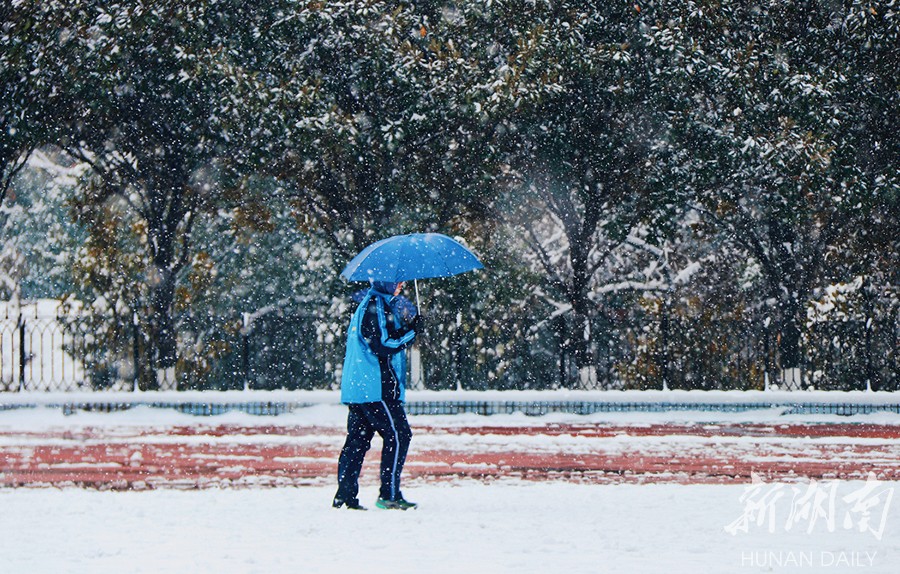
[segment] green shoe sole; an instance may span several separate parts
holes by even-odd
[[[403,499],[392,501],[379,498],[376,502],[376,507],[385,510],[404,510],[415,509],[418,505],[415,503],[409,502]]]

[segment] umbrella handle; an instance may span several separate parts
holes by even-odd
[[[416,296],[416,299],[417,313],[421,315],[421,311],[420,304],[418,287],[416,278],[415,280],[414,278],[414,284]]]

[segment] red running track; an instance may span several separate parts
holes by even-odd
[[[793,481],[810,479],[865,479],[871,471],[881,480],[900,480],[900,426],[867,424],[554,424],[511,427],[497,426],[462,427],[414,426],[414,437],[404,476],[408,483],[460,480],[550,480],[595,483],[748,483],[754,473],[768,481]],[[337,427],[200,425],[189,426],[93,427],[31,431],[0,430],[0,487],[76,485],[104,489],[243,487],[266,487],[286,485],[332,484],[335,480],[336,462],[343,439],[343,430]],[[362,481],[374,485],[377,479],[379,439],[374,440]]]

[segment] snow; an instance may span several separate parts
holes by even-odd
[[[900,502],[883,497],[892,494],[897,483],[880,482],[881,501],[868,508],[870,519],[861,530],[860,511],[851,504],[851,496],[865,492],[863,481],[748,485],[576,484],[559,478],[539,483],[508,477],[487,482],[462,478],[446,482],[408,484],[404,493],[421,508],[407,512],[333,510],[330,506],[334,486],[176,490],[106,491],[71,488],[0,489],[0,573],[62,572],[76,574],[184,572],[226,574],[308,572],[431,573],[622,573],[839,572],[894,573],[900,552]],[[0,412],[0,427],[26,432],[45,429],[103,427],[121,428],[124,441],[129,428],[193,424],[342,426],[347,412],[321,392],[322,403],[273,418],[232,411],[215,417],[196,417],[171,410],[140,407],[117,413],[80,412],[67,416],[59,409],[41,407]],[[415,416],[412,425],[526,426],[551,422],[626,421],[637,424],[669,418],[687,420],[711,413],[608,413],[584,416],[556,414],[538,418],[521,415]],[[468,448],[534,452],[550,446],[574,453],[593,444],[580,437],[484,434]],[[473,437],[420,433],[416,437],[418,447],[461,447]],[[819,504],[795,505],[805,496],[834,493],[830,516],[814,518]],[[318,437],[247,435],[226,437],[228,441],[322,440]],[[900,417],[886,413],[839,418],[843,422],[899,421]],[[633,437],[604,438],[604,448],[629,450]],[[371,508],[377,487],[364,482],[360,499]],[[757,443],[767,437],[722,438],[733,445]],[[663,450],[673,441],[692,442],[699,438],[657,437]],[[178,442],[221,440],[210,436],[181,436]],[[762,514],[747,515],[752,503],[765,502]],[[749,413],[712,413],[727,421]],[[870,439],[842,437],[834,440],[862,443]],[[791,420],[828,420],[821,415]],[[140,440],[169,440],[162,434]]]
[[[892,527],[879,542],[871,533],[818,527],[812,534],[802,529],[756,527],[732,535],[726,528],[742,515],[745,486],[616,485],[594,486],[555,482],[542,484],[469,482],[449,485],[426,485],[407,492],[421,507],[405,513],[371,510],[365,513],[330,509],[331,487],[236,490],[105,492],[74,490],[0,490],[0,530],[0,564],[4,573],[64,572],[98,574],[180,572],[228,574],[297,572],[440,573],[595,573],[800,572],[849,571],[840,560],[856,560],[867,573],[893,573],[900,550],[900,505],[892,508],[887,521]],[[363,489],[362,500],[374,499],[375,489]]]

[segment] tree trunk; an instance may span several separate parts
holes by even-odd
[[[591,303],[587,296],[590,273],[588,267],[588,255],[590,248],[589,240],[593,235],[595,225],[591,225],[589,233],[569,234],[571,264],[573,273],[569,296],[573,311],[572,325],[569,337],[574,359],[579,375],[578,383],[582,389],[591,389],[596,387],[597,381],[595,360],[591,351],[592,343],[591,315],[590,311]]]
[[[802,333],[800,311],[801,306],[799,301],[792,300],[783,304],[783,310],[778,323],[777,335],[779,358],[781,369],[781,381],[786,390],[800,390],[802,383],[802,362],[801,341]]]
[[[149,390],[162,390],[175,387],[174,370],[177,358],[177,335],[172,314],[174,304],[175,282],[175,274],[171,270],[157,270],[159,279],[157,283],[151,285],[151,293],[149,353],[155,375],[155,379],[146,380]]]
[[[578,384],[585,389],[592,389],[596,387],[597,382],[596,367],[592,351],[592,337],[591,320],[589,312],[589,300],[583,295],[573,301],[573,310],[570,330],[568,334],[569,346],[572,352],[572,357],[578,371]]]
[[[175,297],[177,276],[188,260],[188,249],[193,217],[189,215],[196,212],[196,199],[191,193],[185,166],[176,158],[169,162],[164,176],[159,181],[166,181],[150,192],[146,217],[148,224],[148,238],[152,256],[154,276],[150,280],[150,355],[157,380],[148,382],[159,390],[176,389],[175,368],[177,357],[177,333],[174,318]]]
[[[778,347],[782,385],[789,390],[800,390],[802,385],[802,358],[801,340],[803,329],[803,312],[807,303],[814,278],[818,276],[820,260],[816,255],[820,249],[810,247],[809,243],[801,239],[802,229],[796,229],[780,218],[774,218],[768,222],[769,243],[771,247],[772,260],[767,269],[772,297],[781,302],[777,326]]]

